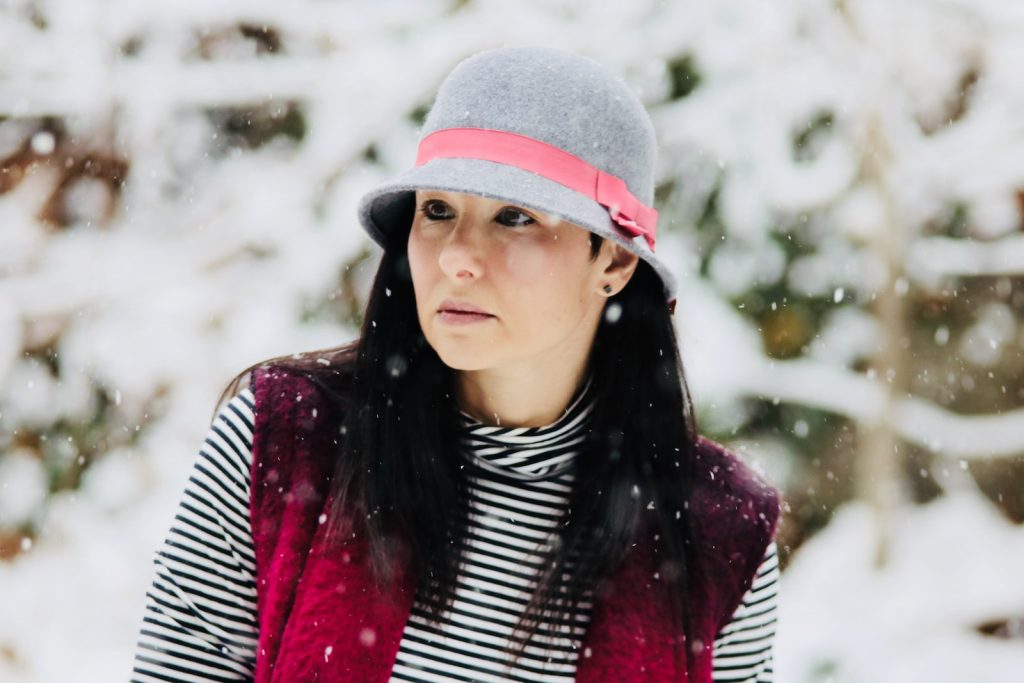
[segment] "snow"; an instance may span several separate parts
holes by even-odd
[[[1024,564],[1024,529],[1007,521],[974,492],[962,491],[915,508],[904,508],[891,529],[891,554],[885,572],[878,572],[872,564],[875,541],[870,509],[857,502],[838,509],[828,527],[797,553],[783,575],[780,591],[780,628],[776,654],[776,680],[797,683],[899,682],[903,681],[1013,683],[1024,669],[1024,650],[1010,641],[984,636],[975,628],[992,621],[1018,617],[1024,610],[1024,585],[1020,580],[1020,569]]]
[[[15,527],[29,520],[46,498],[47,490],[46,474],[41,462],[26,449],[17,449],[7,453],[0,463],[0,524],[9,527]]]
[[[966,359],[977,366],[986,367],[994,366],[1002,355],[1004,346],[1013,341],[1017,333],[1015,317],[1009,306],[996,302],[988,302],[979,310],[974,324],[970,326],[961,338],[959,353]]]
[[[751,245],[743,244],[739,240],[723,245],[714,252],[709,267],[709,275],[719,290],[728,296],[737,296],[757,286],[766,287],[776,283],[783,275],[785,268],[785,257],[780,246],[774,241],[765,241]]]
[[[1024,96],[1019,74],[1024,58],[1024,5],[1004,0],[809,0],[689,2],[473,1],[460,8],[439,0],[387,0],[373,3],[167,0],[13,0],[0,9],[0,158],[24,148],[41,159],[0,201],[0,530],[25,525],[35,533],[15,559],[0,564],[0,679],[14,683],[59,680],[106,681],[127,678],[154,550],[166,530],[220,391],[236,371],[273,355],[338,345],[357,331],[317,307],[337,294],[344,264],[369,253],[351,276],[363,296],[377,253],[356,225],[355,206],[361,193],[405,168],[413,159],[418,130],[407,113],[428,103],[442,77],[461,57],[497,44],[555,44],[596,57],[625,78],[650,105],[661,147],[659,176],[680,180],[667,202],[675,223],[659,236],[658,251],[681,281],[676,323],[689,382],[707,429],[740,430],[751,417],[747,397],[765,397],[869,422],[886,409],[884,382],[851,369],[880,342],[879,324],[862,306],[885,284],[887,272],[868,246],[898,225],[906,228],[905,276],[916,286],[939,289],[953,276],[1024,274],[1018,191],[1024,186]],[[1022,530],[1001,519],[975,491],[964,489],[922,507],[902,506],[891,530],[891,563],[881,572],[871,567],[875,526],[863,504],[851,503],[797,552],[784,576],[776,679],[801,682],[906,681],[1011,681],[1024,669],[1019,641],[979,635],[977,624],[1024,614]],[[893,416],[899,437],[937,453],[941,463],[1024,452],[1024,409],[963,417],[915,396],[897,399]],[[760,332],[728,300],[779,282],[834,305],[802,359],[783,361],[766,357]],[[80,488],[46,497],[49,473],[34,452],[9,445],[12,430],[86,424],[97,412],[97,391],[110,397],[112,444],[86,469]],[[216,134],[209,112],[256,104],[280,110],[297,105],[307,127],[301,143],[282,136],[256,149],[233,148]],[[40,221],[69,149],[127,159],[129,173],[117,196],[98,179],[81,179],[65,197],[69,225],[59,229]],[[982,368],[996,361],[1019,332],[1019,311],[993,304],[975,312],[974,326],[949,349]],[[756,437],[732,444],[780,487],[797,481],[784,441]],[[691,228],[716,187],[724,237],[705,278],[697,276],[701,244]],[[252,42],[221,40],[202,53],[196,39],[231,35],[239,22],[277,29],[285,50],[258,56]],[[665,63],[689,55],[702,80],[692,95],[664,104],[671,83]],[[778,231],[799,220],[813,249],[786,270]],[[958,203],[969,209],[969,240],[924,234],[920,226],[943,223]],[[21,352],[55,343],[61,370],[54,378],[41,359]],[[978,71],[959,119],[950,119],[966,71]],[[825,113],[830,117],[797,155],[793,141]],[[37,129],[41,115],[59,118],[63,132]],[[57,445],[58,457],[76,458],[72,445]],[[871,159],[880,164],[876,178],[862,172]],[[950,344],[949,328],[938,328],[935,339]],[[377,160],[363,158],[372,142]]]

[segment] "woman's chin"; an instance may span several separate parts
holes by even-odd
[[[486,369],[492,365],[484,358],[480,358],[476,357],[472,354],[458,354],[456,353],[444,354],[438,353],[439,357],[446,366],[453,370],[464,371],[473,371]]]
[[[495,362],[495,357],[491,349],[486,348],[485,344],[476,343],[472,344],[431,343],[432,347],[445,365],[453,370],[468,371],[482,370],[493,366]]]

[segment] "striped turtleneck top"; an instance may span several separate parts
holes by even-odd
[[[519,658],[510,665],[504,653],[535,586],[542,556],[567,503],[573,477],[574,458],[584,440],[592,405],[588,382],[557,421],[541,428],[487,426],[461,411],[460,454],[466,461],[470,482],[468,507],[461,520],[468,539],[453,606],[439,624],[430,624],[421,600],[415,599],[392,671],[392,681],[531,681],[572,682],[579,653],[572,644],[583,636],[589,619],[589,602],[574,624],[544,622]],[[257,638],[255,564],[249,513],[254,397],[248,388],[234,397],[216,416],[196,460],[172,525],[154,560],[155,569],[136,649],[132,683],[252,680]],[[768,683],[772,682],[772,651],[776,622],[778,570],[776,546],[772,541],[748,593],[713,645],[713,681]]]

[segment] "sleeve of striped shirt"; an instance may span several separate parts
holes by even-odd
[[[132,683],[223,681],[252,681],[257,640],[255,565],[249,511],[249,500],[254,398],[250,389],[244,389],[218,412],[200,449],[167,536],[155,554],[152,584],[146,594],[145,610],[137,644],[132,677]]]
[[[715,641],[713,648],[713,681],[736,683],[773,683],[773,647],[776,630],[779,569],[776,543],[772,541],[769,545],[751,587],[734,613],[730,623],[723,627]]]

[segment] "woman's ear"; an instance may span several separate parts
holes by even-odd
[[[637,255],[611,240],[605,240],[602,245],[602,258],[601,262],[606,264],[601,274],[599,287],[604,295],[609,296],[616,294],[624,288],[636,269],[639,259]]]

